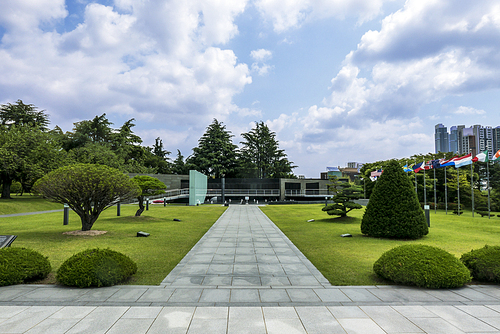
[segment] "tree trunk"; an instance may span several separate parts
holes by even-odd
[[[88,220],[90,220],[89,217],[85,217],[83,216],[81,217],[82,229],[80,230],[85,231],[90,231],[93,225],[93,223]]]
[[[137,216],[137,217],[141,215],[144,210],[144,196],[139,196],[138,199],[139,205],[139,209],[136,211],[135,216]]]
[[[90,231],[98,217],[99,216],[95,217],[94,215],[90,214],[84,214],[80,215],[82,226],[82,231]]]
[[[12,182],[12,179],[5,177],[3,177],[2,180],[2,186],[3,184],[1,198],[4,199],[11,199],[10,195],[10,191]]]

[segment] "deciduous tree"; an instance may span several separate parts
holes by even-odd
[[[23,191],[30,191],[31,187],[35,181],[46,173],[63,165],[66,163],[66,154],[61,148],[56,140],[50,134],[30,125],[13,125],[9,127],[0,126],[0,182],[3,185],[1,198],[10,198],[10,187],[13,181],[18,181],[22,184]]]
[[[142,192],[139,186],[126,175],[117,169],[102,165],[88,164],[76,164],[59,168],[49,173],[35,183],[34,190],[44,197],[59,203],[66,204],[80,217],[82,225],[82,231],[87,231],[91,229],[101,213],[107,208],[122,200],[125,200],[136,197]]]

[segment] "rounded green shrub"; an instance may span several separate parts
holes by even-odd
[[[420,206],[419,202],[410,178],[406,175],[401,166],[396,160],[391,160],[384,169],[382,174],[377,181],[371,195],[361,222],[361,232],[369,236],[386,238],[407,239],[417,239],[427,235],[429,231],[425,217],[424,212]]]
[[[52,269],[48,258],[34,250],[25,248],[9,247],[0,249],[0,286],[12,285],[46,278]]]
[[[56,278],[61,284],[71,286],[84,287],[97,286],[95,287],[107,286],[111,286],[124,281],[137,272],[137,265],[127,256],[121,253],[108,249],[102,249],[97,248],[93,249],[88,249],[74,255],[65,261],[58,270]]]
[[[419,287],[432,288],[454,288],[462,286],[471,280],[470,272],[456,257],[442,249],[435,247],[423,245],[404,245],[392,249],[384,253],[374,264],[373,268],[376,274],[385,279],[404,285],[415,285]]]
[[[470,271],[475,280],[482,281],[500,283],[500,246],[490,246],[486,245],[485,247],[463,254],[460,259]]]

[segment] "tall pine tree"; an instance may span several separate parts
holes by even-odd
[[[220,178],[224,175],[227,177],[235,176],[237,169],[237,146],[233,144],[231,139],[233,136],[222,123],[215,119],[207,128],[205,133],[199,140],[198,147],[193,148],[193,154],[188,160],[187,164],[194,166],[196,170],[208,176]]]
[[[293,166],[293,162],[289,161],[284,151],[279,148],[279,143],[276,139],[276,134],[270,130],[266,123],[257,121],[255,127],[247,133],[243,133],[242,136],[244,139],[240,155],[243,176],[247,177],[266,178],[280,178],[293,177],[292,170],[297,166]]]

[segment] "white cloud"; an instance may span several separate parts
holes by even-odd
[[[271,22],[276,32],[280,33],[292,28],[298,28],[304,23],[314,20],[333,17],[339,19],[343,19],[346,17],[357,17],[360,23],[371,19],[380,13],[383,3],[391,0],[373,0],[369,1],[359,0],[256,0],[255,5],[264,17]]]
[[[486,112],[484,110],[480,110],[470,107],[461,106],[453,113],[457,114],[472,115],[484,115]]]
[[[70,31],[61,34],[46,23],[63,19],[68,14],[64,8],[64,1],[55,0],[47,1],[43,0],[34,5],[32,1],[14,1],[7,11],[0,11],[0,23],[6,29],[0,47],[0,88],[2,99],[15,100],[21,97],[35,102],[50,112],[52,123],[62,125],[68,131],[73,121],[91,118],[97,114],[110,113],[149,122],[165,122],[182,130],[190,127],[199,129],[209,124],[214,117],[223,118],[239,109],[233,102],[233,97],[251,83],[250,70],[246,64],[240,63],[232,50],[223,49],[222,45],[227,42],[239,32],[233,20],[245,9],[246,0],[174,1],[143,1],[120,0],[115,2],[119,12],[112,7],[92,2],[85,7],[83,22]],[[8,14],[19,13],[19,23],[12,19]]]
[[[500,61],[493,61],[493,57],[500,53],[500,45],[495,40],[500,37],[500,25],[487,33],[474,28],[481,22],[486,20],[481,17],[493,15],[488,10],[494,6],[492,1],[482,1],[481,11],[476,8],[477,3],[458,8],[453,1],[409,0],[403,9],[385,18],[380,31],[370,31],[363,36],[357,49],[346,56],[344,65],[332,82],[330,95],[323,100],[323,107],[311,106],[304,121],[303,140],[320,145],[329,135],[330,130],[339,128],[363,130],[368,123],[410,119],[416,116],[421,108],[425,105],[451,95],[458,95],[471,90],[484,89],[491,87],[500,87]],[[472,113],[481,114],[481,110],[459,108],[458,113]],[[413,53],[407,58],[407,49],[411,43],[411,48],[423,50]],[[462,34],[465,26],[468,36],[463,41],[455,37]],[[427,40],[441,41],[435,45],[427,45]],[[442,31],[455,31],[449,37]],[[484,39],[486,33],[493,38],[490,40]],[[476,36],[482,41],[472,41]],[[473,43],[479,48],[469,48]],[[367,69],[363,73],[360,68]]]
[[[297,118],[298,114],[296,113],[292,113],[291,115],[281,114],[280,114],[278,118],[273,120],[268,120],[265,122],[268,127],[273,131],[277,133],[279,133],[290,128],[291,127],[297,122]]]
[[[256,61],[264,62],[272,58],[272,52],[269,50],[263,49],[260,49],[256,50],[252,50],[250,54],[252,58]]]
[[[498,2],[485,0],[473,3],[465,2],[459,7],[454,1],[408,0],[404,8],[386,17],[383,21],[380,31],[370,31],[364,34],[357,48],[346,56],[342,67],[331,82],[330,94],[322,100],[322,106],[312,105],[301,119],[302,128],[297,130],[296,147],[301,147],[301,152],[315,157],[330,156],[322,163],[327,166],[329,161],[359,161],[361,156],[367,161],[371,161],[409,156],[416,153],[433,152],[432,130],[423,128],[423,120],[420,116],[421,110],[427,105],[447,97],[500,87],[500,12]],[[485,115],[485,110],[461,106],[453,113],[462,115]]]
[[[258,75],[263,76],[268,74],[268,73],[275,67],[268,64],[266,62],[272,58],[272,52],[268,50],[264,49],[259,49],[257,50],[253,50],[250,54],[251,58],[255,61],[251,66],[252,71],[258,73]]]
[[[41,23],[52,23],[55,21],[63,19],[68,14],[65,8],[65,0],[39,0],[35,1],[29,0],[16,0],[14,1],[2,1],[2,8],[0,11],[0,25],[13,32],[18,33],[26,33],[38,28]]]

